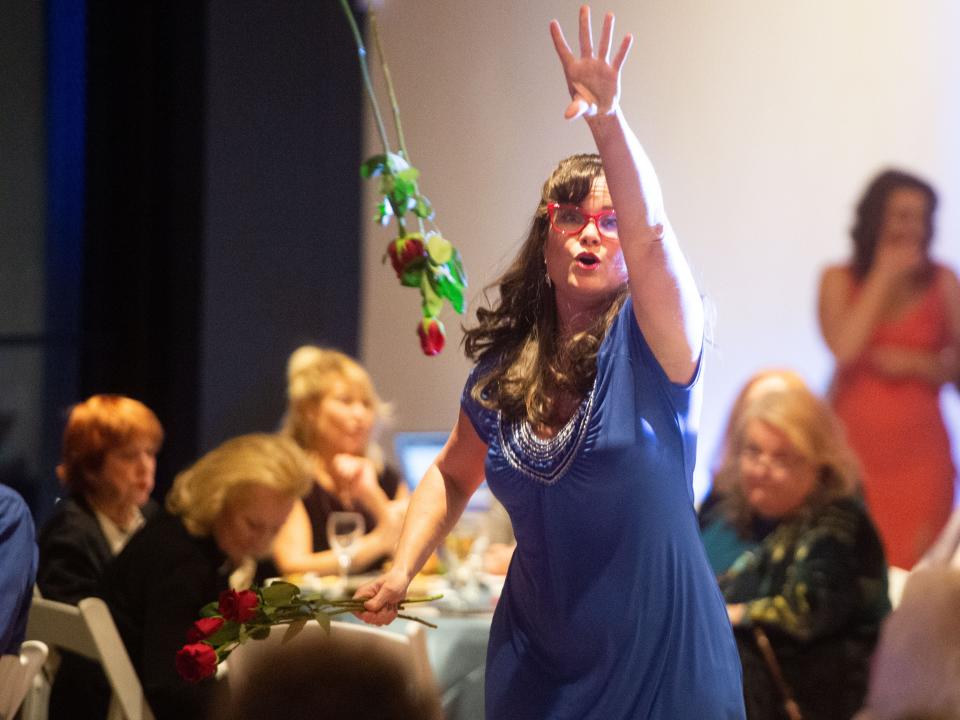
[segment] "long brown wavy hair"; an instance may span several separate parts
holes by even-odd
[[[626,283],[611,296],[609,306],[588,329],[561,339],[554,290],[547,285],[544,254],[545,245],[550,229],[547,208],[549,202],[580,204],[589,193],[595,179],[604,173],[600,158],[597,154],[579,154],[563,159],[544,184],[540,200],[526,239],[517,256],[503,275],[484,290],[498,289],[500,298],[490,307],[478,307],[476,326],[465,329],[464,346],[467,357],[484,365],[486,369],[472,388],[472,397],[484,407],[502,412],[508,420],[524,418],[536,425],[556,425],[564,421],[559,401],[563,398],[582,398],[590,391],[596,374],[596,358],[604,335],[627,295]]]

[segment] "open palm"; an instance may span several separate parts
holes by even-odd
[[[633,36],[628,34],[624,37],[613,60],[609,58],[614,25],[614,16],[611,12],[605,15],[598,48],[595,55],[593,46],[590,8],[584,5],[579,12],[580,57],[576,57],[571,50],[557,20],[552,21],[550,25],[551,35],[565,75],[572,100],[565,113],[565,118],[572,119],[584,115],[588,116],[609,114],[617,111],[620,92],[620,71],[633,42]]]

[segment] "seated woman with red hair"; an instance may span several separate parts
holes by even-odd
[[[42,529],[39,540],[40,557],[37,583],[44,597],[73,604],[88,596],[99,595],[99,585],[106,566],[156,508],[149,496],[154,487],[156,455],[163,439],[163,430],[155,414],[139,401],[119,395],[94,395],[71,409],[64,434],[61,463],[56,471],[68,494],[58,504],[54,515]]]
[[[73,605],[86,597],[102,595],[101,583],[107,567],[156,509],[156,504],[149,498],[154,485],[156,455],[163,439],[163,430],[155,414],[139,401],[119,395],[94,395],[71,409],[66,426],[58,475],[66,490],[53,515],[40,532],[37,585],[44,597]],[[97,664],[65,652],[52,689],[49,718],[104,718],[107,708],[106,680]]]

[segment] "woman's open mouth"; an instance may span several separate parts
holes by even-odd
[[[598,268],[600,264],[600,261],[599,257],[592,253],[584,252],[577,255],[575,259],[577,266],[583,269],[590,270]]]

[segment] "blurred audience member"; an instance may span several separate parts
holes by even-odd
[[[841,427],[828,406],[805,387],[790,385],[746,401],[730,432],[728,453],[719,472],[729,493],[722,503],[727,521],[746,534],[759,522],[770,524],[769,532],[755,548],[742,555],[720,579],[741,655],[748,718],[782,718],[786,701],[796,701],[806,720],[850,718],[862,703],[866,687],[868,662],[882,619],[889,610],[886,581],[886,565],[880,540],[864,508],[855,497],[857,464],[842,435]]]
[[[75,605],[85,597],[102,595],[102,579],[108,565],[158,507],[149,497],[154,487],[156,456],[163,439],[163,430],[155,414],[139,401],[121,395],[95,395],[71,408],[64,433],[58,475],[67,493],[58,503],[53,515],[40,532],[37,584],[43,597]],[[108,684],[99,665],[72,653],[64,653],[52,687],[49,708],[50,720],[63,718],[101,720],[107,712]]]
[[[362,718],[381,720],[441,720],[442,716],[438,695],[434,689],[426,689],[416,683],[414,668],[401,662],[397,657],[379,652],[353,637],[345,638],[334,635],[301,639],[288,645],[276,645],[266,650],[252,661],[244,683],[238,689],[231,683],[229,694],[217,703],[211,720],[256,720],[280,715],[286,720],[355,720]]]
[[[780,391],[790,388],[806,388],[801,376],[792,370],[780,369],[768,369],[756,373],[749,379],[735,399],[718,450],[713,469],[712,487],[700,507],[698,515],[701,533],[709,561],[715,573],[719,575],[726,571],[741,554],[761,541],[776,523],[755,516],[749,527],[738,527],[728,521],[722,502],[730,493],[729,483],[735,481],[734,477],[725,476],[720,470],[725,467],[732,467],[728,463],[733,430],[737,426],[746,407],[766,393]]]
[[[869,690],[863,712],[857,716],[857,720],[960,720],[960,570],[944,567],[932,567],[915,570],[908,579],[900,605],[884,622],[871,667]]]
[[[155,414],[139,401],[119,395],[94,395],[71,409],[65,429],[58,475],[68,494],[58,503],[54,514],[41,531],[39,540],[40,562],[37,583],[44,597],[73,604],[88,596],[100,595],[100,583],[105,568],[157,508],[150,496],[154,486],[156,456],[163,438],[163,430]]]
[[[20,645],[24,637],[37,567],[37,551],[34,526],[30,512],[20,495],[4,485],[0,484],[0,655],[19,653]]]
[[[854,254],[848,263],[825,269],[820,287],[820,322],[823,335],[837,362],[832,402],[864,467],[864,491],[867,504],[880,532],[890,565],[910,569],[943,530],[953,505],[954,475],[950,443],[939,404],[940,387],[958,380],[960,364],[960,283],[953,271],[933,261],[930,253],[937,196],[931,186],[915,176],[892,170],[881,173],[869,185],[857,207],[852,234]]]
[[[158,513],[128,545],[109,568],[105,578],[105,596],[157,720],[204,717],[215,684],[211,681],[189,686],[177,675],[173,658],[184,644],[186,631],[199,616],[199,610],[229,588],[244,589],[256,579],[256,559],[268,556],[272,542],[296,501],[310,489],[310,465],[299,448],[286,437],[256,434],[237,437],[220,445],[177,476],[166,501],[166,512]]]
[[[313,465],[315,481],[309,494],[296,504],[275,545],[274,556],[278,567],[283,573],[306,572],[333,574],[339,570],[337,560],[327,541],[326,522],[332,511],[358,511],[365,517],[366,533],[354,550],[352,568],[358,572],[375,566],[392,554],[402,523],[408,492],[395,469],[383,464],[379,450],[371,441],[374,424],[384,415],[384,408],[365,369],[344,353],[312,346],[302,346],[291,355],[288,365],[288,410],[283,430],[308,453]]]

